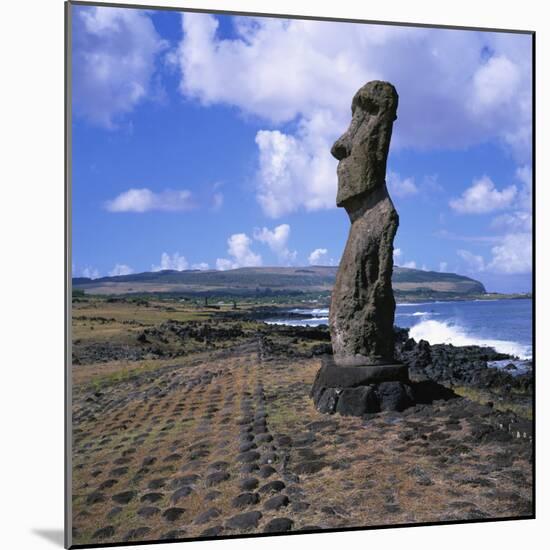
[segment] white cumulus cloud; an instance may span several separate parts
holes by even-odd
[[[518,158],[530,159],[531,43],[529,36],[496,33],[262,18],[232,18],[234,35],[231,39],[219,37],[217,18],[206,14],[184,14],[182,20],[183,38],[174,56],[181,70],[180,90],[183,95],[204,105],[223,104],[234,106],[246,115],[254,115],[265,122],[265,127],[256,134],[259,161],[255,195],[265,214],[275,218],[300,209],[311,210],[334,207],[336,187],[336,162],[330,155],[330,146],[349,124],[351,99],[356,90],[367,81],[377,78],[392,81],[400,94],[399,117],[395,125],[392,148],[462,148],[491,140],[503,143]],[[408,181],[404,190],[411,194],[414,182]],[[282,126],[293,122],[291,130]]]
[[[394,248],[393,257],[394,265],[407,268],[416,269],[418,264],[413,260],[404,261],[404,256],[403,252],[401,248]]]
[[[168,212],[185,211],[195,208],[191,192],[187,190],[166,190],[156,193],[147,188],[131,189],[120,194],[112,200],[106,201],[105,207],[108,211],[116,213],[125,212],[143,213],[150,211],[164,211]]]
[[[192,264],[191,268],[197,270],[203,271],[208,270],[210,269],[209,264],[205,262],[200,262],[198,263]]]
[[[402,250],[399,248],[394,248],[393,255],[393,260],[395,264],[402,255]]]
[[[216,266],[218,270],[222,270],[235,269],[241,267],[256,267],[262,265],[262,259],[260,255],[253,252],[250,247],[253,240],[244,233],[230,235],[227,242],[228,248],[227,252],[231,258],[218,258],[216,261]]]
[[[86,278],[95,279],[99,278],[100,276],[99,270],[90,266],[85,266],[81,271],[81,276]]]
[[[494,218],[491,223],[491,227],[495,229],[503,229],[525,231],[523,232],[531,231],[532,227],[532,216],[530,212],[516,211],[511,213],[503,214]]]
[[[493,271],[508,274],[514,274],[529,273],[532,269],[532,237],[531,233],[519,233],[515,234],[509,234],[505,236],[500,244],[493,247],[491,251],[492,253],[492,259],[488,267]]]
[[[414,178],[408,177],[403,179],[397,172],[389,171],[387,175],[387,184],[391,195],[395,195],[396,197],[403,198],[417,194],[419,190],[414,181]]]
[[[329,251],[325,248],[317,248],[310,253],[308,257],[308,261],[310,265],[322,265],[321,261],[322,263],[326,258]]]
[[[182,256],[177,252],[171,255],[164,251],[161,255],[160,265],[152,265],[152,271],[171,270],[182,271],[188,269],[189,265],[187,259],[183,256]]]
[[[288,242],[290,235],[290,226],[287,224],[282,224],[271,230],[265,227],[255,229],[253,235],[256,240],[268,245],[271,250],[275,253],[280,261],[289,264],[295,261],[297,256],[297,251],[290,251],[288,247]]]
[[[499,191],[491,179],[487,175],[475,180],[471,186],[465,190],[460,198],[452,199],[449,204],[453,210],[463,214],[481,214],[503,209],[511,205],[517,194],[517,186],[511,185]]]
[[[134,273],[134,270],[129,266],[125,264],[116,264],[113,268],[113,269],[109,271],[109,276],[117,276],[128,275]]]
[[[73,93],[75,112],[95,125],[111,129],[115,128],[121,117],[131,112],[140,102],[156,94],[154,82],[156,56],[166,48],[167,44],[158,34],[149,15],[145,11],[134,9],[103,7],[87,7],[75,6],[75,25],[73,35]]]
[[[467,250],[461,249],[456,251],[458,255],[465,262],[469,270],[472,271],[480,272],[485,270],[485,260],[481,255],[477,255]]]

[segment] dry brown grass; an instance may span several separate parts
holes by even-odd
[[[74,367],[74,433],[73,464],[75,544],[120,541],[129,530],[144,526],[151,529],[142,539],[155,540],[174,529],[185,530],[185,537],[199,537],[205,528],[225,524],[226,520],[241,511],[233,508],[231,500],[241,492],[238,482],[250,474],[241,474],[238,460],[242,413],[241,404],[249,399],[258,409],[257,384],[263,384],[268,428],[275,441],[260,448],[263,456],[273,444],[279,459],[274,465],[277,471],[270,479],[283,479],[291,505],[278,511],[264,511],[265,495],[258,504],[245,510],[262,510],[263,516],[256,530],[260,533],[272,517],[290,517],[296,530],[309,525],[324,528],[366,526],[518,515],[518,501],[526,511],[530,496],[530,466],[523,452],[514,457],[510,466],[494,469],[494,456],[510,450],[501,443],[471,443],[461,446],[471,432],[471,425],[464,420],[441,441],[431,436],[443,429],[448,416],[444,405],[435,407],[433,416],[416,417],[383,413],[368,421],[358,418],[320,415],[307,395],[320,361],[277,359],[260,361],[256,352],[230,354],[210,351],[175,359],[128,362],[120,361]],[[152,491],[164,494],[156,506],[162,511],[172,506],[170,484],[176,477],[194,473],[201,476],[192,493],[176,505],[186,510],[180,519],[170,524],[159,515],[144,520],[137,513],[142,495]],[[229,480],[209,489],[204,483],[211,463],[222,460],[228,462]],[[136,496],[115,518],[108,518],[113,495],[126,490],[136,491]],[[107,501],[87,505],[87,500],[107,479],[114,479],[112,469],[124,466],[129,470],[116,476],[117,484],[102,491]],[[320,460],[324,467],[313,474],[300,474],[298,482],[292,477],[298,465],[313,460]],[[195,517],[215,506],[222,515],[201,526],[194,523]],[[94,540],[94,532],[109,524],[116,528],[113,538]],[[139,472],[146,456],[158,459],[146,472]],[[203,443],[210,453],[206,456],[193,457],[198,443]],[[289,435],[294,443],[288,448],[277,443],[279,435]],[[194,384],[207,370],[216,374],[215,379]],[[165,478],[165,487],[148,489],[150,481]],[[418,426],[431,437],[408,437]],[[213,502],[204,499],[213,488],[221,493]],[[462,480],[467,477],[486,480],[480,485]],[[297,512],[292,506],[301,502],[310,506]],[[181,455],[176,461],[164,462],[174,453]],[[424,481],[415,474],[419,469],[425,473]],[[299,441],[313,437],[308,444]],[[111,316],[101,309],[101,316]]]

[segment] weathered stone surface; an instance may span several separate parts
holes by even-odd
[[[264,508],[267,510],[278,510],[279,508],[287,506],[289,503],[289,498],[285,495],[275,495],[267,500],[264,504]]]
[[[320,395],[318,400],[316,403],[317,409],[322,413],[334,414],[336,408],[339,394],[341,390],[334,388],[325,388]]]
[[[220,510],[216,508],[211,508],[200,514],[195,518],[194,523],[198,524],[202,524],[207,523],[216,518],[220,516],[221,514]]]
[[[361,386],[356,388],[344,388],[339,396],[336,410],[339,414],[347,416],[360,416],[366,413],[380,412],[380,405],[378,396],[375,390],[372,386]]]
[[[236,515],[228,519],[226,523],[227,527],[237,530],[246,530],[256,528],[260,519],[262,518],[262,513],[258,511],[252,511]]]
[[[394,364],[370,366],[357,366],[349,367],[336,365],[333,358],[329,356],[322,359],[322,366],[317,375],[311,390],[311,394],[314,399],[320,388],[329,387],[334,387],[347,388],[392,381],[397,381],[408,382],[408,369],[406,365],[398,363]]]
[[[395,88],[387,82],[371,81],[358,90],[352,101],[352,119],[348,129],[334,144],[330,152],[339,160],[337,172],[338,182],[337,205],[346,209],[352,224],[333,289],[329,320],[332,345],[336,363],[345,366],[386,364],[393,362],[394,344],[393,327],[395,304],[391,283],[393,264],[393,242],[399,222],[397,213],[388,194],[385,180],[386,166],[393,124],[396,117],[398,98]]]
[[[256,493],[247,492],[237,495],[232,501],[232,506],[236,508],[242,508],[251,505],[257,504],[259,501],[259,495]]]
[[[172,522],[177,520],[185,513],[185,509],[176,507],[171,507],[173,508],[169,508],[163,512],[163,516],[167,521]]]
[[[291,530],[294,523],[291,519],[287,518],[275,518],[268,522],[264,528],[264,533],[286,532]]]
[[[278,492],[282,491],[285,487],[285,483],[279,480],[275,480],[267,483],[261,487],[259,488],[259,492],[264,493]]]
[[[380,404],[380,410],[385,411],[402,411],[414,403],[411,387],[400,382],[385,382],[378,385],[377,391]]]
[[[115,533],[115,528],[112,526],[107,526],[97,530],[93,535],[92,539],[104,539],[113,537]]]
[[[250,477],[243,480],[239,483],[239,486],[242,490],[249,491],[253,490],[257,488],[259,484],[259,482],[257,478]]]

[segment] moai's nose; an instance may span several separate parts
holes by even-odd
[[[351,141],[347,133],[336,140],[331,149],[331,153],[338,161],[342,160],[346,158],[350,155],[351,151]]]

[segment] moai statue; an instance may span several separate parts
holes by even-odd
[[[349,216],[351,227],[332,293],[329,320],[333,357],[325,359],[312,390],[312,394],[319,409],[328,412],[349,409],[350,398],[361,413],[380,407],[380,383],[395,383],[392,392],[402,397],[402,404],[410,400],[409,390],[405,385],[408,381],[408,368],[394,360],[394,331],[395,302],[392,289],[393,243],[399,223],[398,214],[389,196],[386,184],[386,167],[393,124],[397,117],[398,95],[392,84],[380,81],[371,81],[358,90],[351,103],[352,119],[349,128],[334,144],[331,150],[332,155],[339,160],[337,171],[338,179],[337,206],[344,208]],[[382,393],[389,388],[382,386]]]

